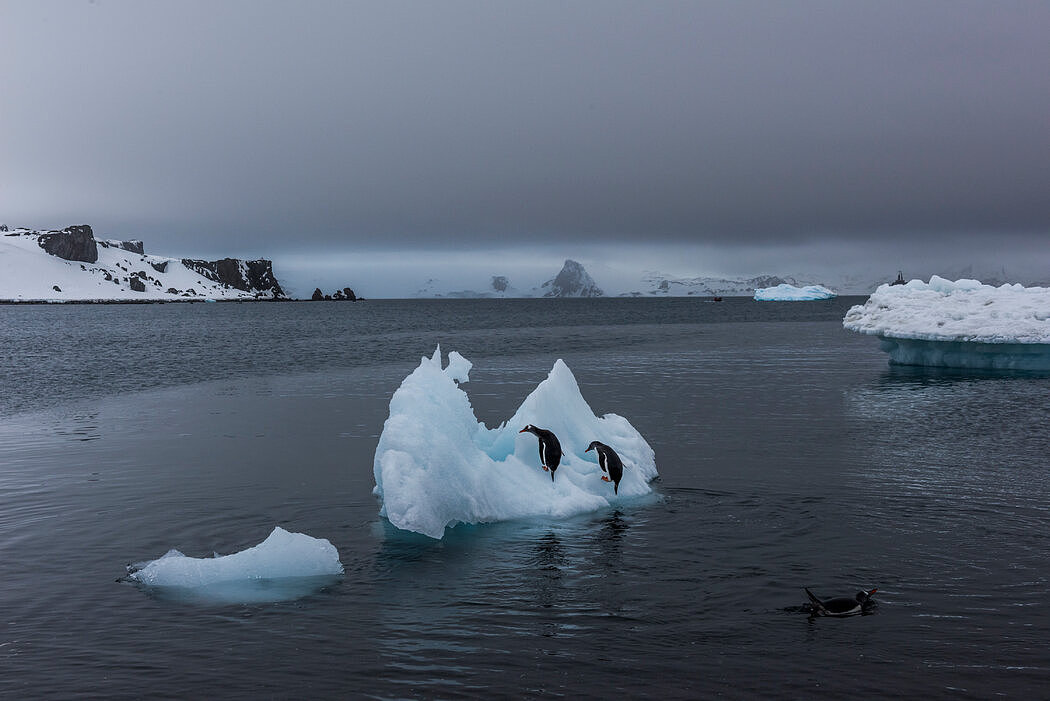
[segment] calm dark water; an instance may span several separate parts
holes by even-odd
[[[1043,696],[1050,680],[1050,615],[1044,606],[1050,577],[1049,378],[1039,375],[943,373],[890,368],[874,339],[842,332],[839,321],[852,299],[805,303],[682,300],[476,301],[32,307],[0,308],[0,697],[234,697],[257,698],[696,697]],[[559,356],[569,364],[594,411],[626,415],[654,446],[661,475],[655,500],[559,522],[523,521],[452,529],[440,543],[397,531],[377,517],[371,462],[391,394],[404,376],[438,343],[475,361],[468,390],[480,419],[494,424],[508,417]],[[347,570],[342,582],[295,602],[209,606],[154,599],[119,578],[128,562],[157,557],[173,546],[193,556],[233,552],[260,542],[277,525],[333,541]],[[803,585],[827,597],[879,586],[876,614],[842,620],[806,618]]]

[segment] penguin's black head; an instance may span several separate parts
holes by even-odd
[[[591,450],[603,445],[603,444],[597,441],[592,441],[589,445],[585,452],[587,452],[591,451]]]
[[[856,600],[860,603],[865,603],[879,590],[876,588],[868,591],[861,591],[856,594]]]
[[[529,424],[519,431],[519,433],[529,432],[531,433],[535,433],[537,428],[530,424]]]

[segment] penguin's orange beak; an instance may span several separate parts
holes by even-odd
[[[873,590],[868,591],[868,596],[871,596],[878,591],[878,588],[871,589]]]
[[[520,433],[526,432],[526,429],[523,429],[518,432]]]
[[[589,448],[585,449],[585,452],[590,452],[592,449],[592,447],[587,447]]]

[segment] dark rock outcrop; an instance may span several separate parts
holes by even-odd
[[[48,253],[65,260],[95,263],[98,259],[98,249],[91,227],[87,225],[71,226],[59,232],[49,232],[41,234],[38,239],[38,244]]]
[[[143,279],[137,276],[133,276],[129,278],[129,284],[130,288],[134,291],[141,292],[145,292],[146,287]]]
[[[347,287],[346,288],[338,289],[331,294],[325,294],[318,288],[315,289],[311,297],[311,301],[358,301],[359,299],[351,288]]]
[[[581,264],[572,260],[566,260],[562,269],[555,278],[544,283],[541,288],[545,291],[543,297],[599,297],[604,296],[604,292],[599,288]]]
[[[142,241],[138,240],[121,241],[119,240],[98,240],[97,245],[106,249],[111,247],[139,254],[144,254],[144,246]]]
[[[163,273],[167,272],[168,265],[169,261],[165,261],[161,262],[151,262],[150,265],[159,273]]]
[[[207,278],[236,289],[261,295],[269,295],[275,298],[284,297],[285,293],[277,281],[272,271],[272,261],[263,259],[244,261],[237,259],[226,258],[215,261],[209,261],[190,259],[182,259],[182,263],[188,268]]]
[[[142,240],[131,240],[127,241],[109,241],[109,243],[120,249],[139,254],[144,254],[144,246]]]
[[[332,299],[336,300],[353,301],[357,301],[357,296],[351,288],[346,287],[341,290],[336,290],[332,295]]]
[[[493,276],[492,279],[491,285],[494,290],[498,292],[505,292],[509,286],[509,279],[505,276],[500,275],[498,276]]]

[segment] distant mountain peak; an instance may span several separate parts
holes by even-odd
[[[600,289],[581,264],[568,258],[556,277],[542,284],[541,288],[544,292],[543,297],[599,297],[604,296],[604,291]]]

